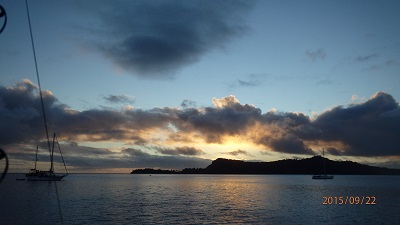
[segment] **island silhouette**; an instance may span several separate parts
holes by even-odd
[[[330,160],[321,156],[314,156],[314,157],[303,159],[289,159],[267,162],[253,162],[220,158],[213,161],[210,165],[205,168],[187,168],[180,170],[165,170],[149,168],[141,169],[134,169],[130,174],[311,174],[316,174],[323,173],[323,168],[322,166],[325,159],[326,170],[327,174],[344,175],[400,175],[400,169],[393,169],[366,165],[350,161],[336,161]]]

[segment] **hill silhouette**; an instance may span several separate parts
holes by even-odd
[[[186,168],[180,171],[172,170],[139,169],[131,171],[132,174],[314,174],[323,173],[323,168],[324,158],[320,156],[315,156],[311,158],[301,159],[287,159],[269,162],[250,162],[220,158],[213,161],[210,165],[205,168]],[[365,165],[350,161],[335,161],[325,158],[326,171],[328,174],[343,175],[400,175],[400,169],[390,169],[388,168]]]

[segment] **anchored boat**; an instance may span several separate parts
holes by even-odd
[[[333,179],[334,175],[328,175],[326,172],[325,160],[324,155],[324,148],[323,151],[323,157],[322,155],[323,161],[323,172],[325,173],[321,174],[314,174],[312,177],[312,179]]]
[[[53,141],[53,146],[50,155],[50,168],[48,171],[38,170],[37,167],[37,163],[38,159],[37,157],[38,151],[38,147],[37,145],[36,152],[35,168],[29,170],[29,172],[25,174],[26,177],[28,181],[61,181],[64,177],[68,175],[68,173],[62,154],[61,149],[60,147],[55,133],[54,132]],[[61,175],[54,172],[54,166],[53,162],[54,150],[55,143],[57,143],[58,148],[65,168],[66,173]]]

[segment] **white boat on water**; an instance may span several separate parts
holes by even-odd
[[[323,172],[325,173],[321,174],[314,174],[312,177],[312,179],[333,179],[334,177],[334,175],[328,175],[326,172],[325,160],[324,155],[324,148],[323,150],[323,157],[322,155],[323,161]]]

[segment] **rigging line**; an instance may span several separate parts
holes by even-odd
[[[38,82],[40,98],[41,102],[41,107],[42,109],[44,122],[45,126],[47,140],[50,156],[51,154],[51,147],[48,130],[47,121],[44,106],[43,98],[42,94],[40,81],[37,63],[36,54],[35,50],[31,24],[29,10],[28,4],[27,0],[25,0],[25,2],[27,13],[29,26],[31,41],[34,58],[36,73]],[[57,199],[58,207],[59,212],[62,225],[64,224],[63,219],[60,201],[59,199],[59,195],[58,191],[57,182],[55,182],[55,187]]]
[[[25,0],[27,13],[29,26],[31,41],[32,48],[33,52],[35,66],[37,79],[38,83],[40,99],[41,101],[41,105],[45,127],[47,140],[49,152],[51,155],[51,148],[48,130],[47,122],[44,105],[42,93],[41,86],[38,69],[36,54],[35,49],[33,36],[31,23],[29,11],[28,2],[29,1]]]
[[[57,139],[55,139],[57,143],[61,157],[65,168],[66,174],[68,175],[67,167],[66,167],[65,163],[61,150],[57,137],[57,136],[54,137]]]
[[[50,171],[53,172],[54,172],[54,165],[53,161],[54,157],[54,152],[55,142],[56,134],[54,133],[52,145],[51,158],[51,164]]]

